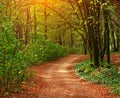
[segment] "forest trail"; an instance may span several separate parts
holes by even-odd
[[[31,69],[35,71],[35,75],[31,82],[30,83],[25,91],[17,94],[17,95],[14,96],[14,98],[120,98],[120,96],[109,95],[108,88],[95,84],[88,82],[87,82],[83,80],[78,78],[75,74],[72,68],[76,63],[86,58],[88,56],[84,55],[70,55],[59,59],[55,61],[53,61],[43,64],[40,66],[32,66]]]

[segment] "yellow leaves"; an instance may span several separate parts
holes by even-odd
[[[21,71],[19,71],[19,74],[21,74]]]
[[[93,1],[90,1],[90,4],[93,4]]]
[[[83,1],[81,0],[77,1],[80,3]]]
[[[37,57],[39,56],[35,54],[35,57]]]

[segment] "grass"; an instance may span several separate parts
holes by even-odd
[[[93,62],[91,62],[88,60],[81,62],[75,65],[74,68],[75,72],[77,75],[78,76],[81,78],[85,79],[83,80],[92,81],[94,83],[101,84],[105,86],[108,86],[110,89],[111,93],[113,93],[119,95],[120,95],[120,68],[112,67],[114,66],[110,67],[110,65],[106,63],[101,63],[102,67],[96,68],[95,68],[91,65],[93,65]],[[108,68],[109,66],[110,68]]]

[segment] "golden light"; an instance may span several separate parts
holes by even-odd
[[[81,1],[83,0],[79,0],[79,3],[83,2]]]

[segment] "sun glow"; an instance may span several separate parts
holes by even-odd
[[[79,3],[83,2],[81,1],[83,0],[79,0]]]

